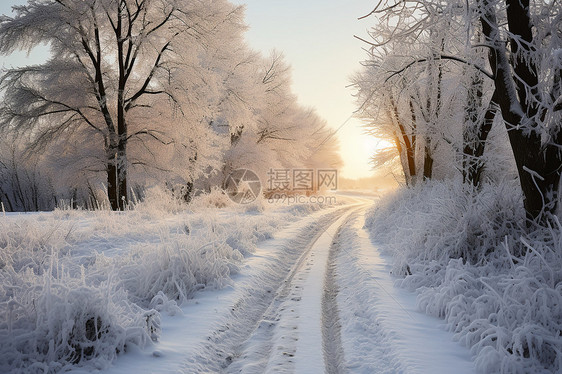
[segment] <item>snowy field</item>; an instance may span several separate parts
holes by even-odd
[[[453,364],[459,372],[474,373],[469,351],[451,340],[453,335],[444,331],[441,320],[418,313],[414,293],[395,288],[389,270],[391,266],[371,243],[363,226],[365,210],[373,204],[373,196],[340,196],[340,205],[329,207],[315,205],[271,206],[265,203],[209,210],[204,203],[188,212],[167,213],[152,206],[140,206],[136,210],[123,213],[64,211],[33,214],[9,214],[0,218],[1,238],[0,371],[19,373],[67,372],[82,373],[100,370],[105,373],[292,372],[301,373],[336,372],[445,373]]]
[[[238,273],[246,258],[254,251],[257,243],[270,238],[277,230],[317,209],[319,205],[281,206],[265,209],[265,203],[222,209],[207,209],[204,204],[195,204],[191,212],[165,213],[172,207],[141,205],[136,210],[123,213],[72,211],[61,210],[50,213],[24,214],[5,214],[0,220],[0,372],[49,372],[68,369],[74,365],[107,369],[119,354],[154,344],[162,338],[162,315],[183,314],[178,305],[186,306],[198,290],[223,289],[232,283],[232,275]]]
[[[117,373],[438,373],[515,372],[547,372],[546,354],[559,361],[560,336],[552,334],[560,315],[560,288],[548,288],[560,270],[546,267],[545,249],[530,252],[525,259],[527,268],[515,265],[489,273],[496,262],[471,266],[460,260],[444,261],[451,253],[429,260],[429,248],[441,248],[437,238],[451,244],[445,230],[435,237],[427,220],[423,230],[414,224],[418,217],[411,199],[400,195],[381,201],[367,195],[341,194],[336,206],[256,204],[209,209],[209,201],[194,203],[190,211],[164,212],[170,208],[146,204],[124,213],[70,211],[30,214],[9,214],[1,217],[0,373],[92,372]],[[485,217],[481,210],[461,217]],[[444,190],[426,188],[442,198]],[[410,218],[401,210],[409,202]],[[424,232],[427,243],[415,235]],[[553,373],[560,363],[550,362]],[[412,274],[405,277],[404,268]]]

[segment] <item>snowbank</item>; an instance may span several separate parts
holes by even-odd
[[[418,291],[418,306],[427,313],[445,319],[448,329],[455,332],[457,338],[471,348],[479,371],[489,373],[557,373],[562,371],[562,227],[558,221],[554,227],[525,234],[521,198],[516,188],[506,185],[485,185],[480,192],[455,182],[433,182],[411,189],[403,189],[383,201],[369,212],[366,224],[372,239],[394,258],[393,273],[401,278],[398,282],[401,286]]]
[[[257,243],[272,236],[278,229],[319,207],[315,205],[284,207],[266,207],[260,202],[247,206],[231,206],[222,210],[210,209],[207,204],[214,204],[216,196],[195,204],[190,212],[174,210],[172,200],[159,205],[153,201],[128,212],[95,212],[60,210],[50,213],[26,214],[11,214],[0,216],[0,372],[52,372],[69,369],[73,365],[102,369],[107,367],[117,355],[136,346],[145,346],[158,339],[160,332],[160,313],[181,313],[178,305],[190,298],[195,291],[205,288],[219,288],[231,283],[231,275],[236,273],[245,256],[253,251]]]

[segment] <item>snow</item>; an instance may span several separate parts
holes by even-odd
[[[290,226],[288,230],[276,235],[275,240],[265,242],[258,248],[237,277],[234,287],[233,298],[228,307],[224,309],[213,330],[208,332],[207,337],[202,337],[200,345],[195,351],[188,363],[182,368],[182,372],[231,372],[260,373],[275,371],[293,372],[297,338],[296,321],[300,317],[296,307],[301,297],[301,271],[306,270],[309,256],[313,249],[311,245],[325,230],[327,224],[341,215],[340,209],[348,209],[344,207],[332,212],[322,212]]]
[[[123,213],[66,211],[35,214],[9,214],[0,219],[0,285],[0,351],[3,358],[0,362],[0,371],[21,369],[68,370],[73,362],[92,367],[107,368],[119,353],[132,350],[133,346],[150,347],[161,335],[161,313],[178,311],[175,303],[186,303],[197,290],[223,288],[232,282],[231,276],[238,271],[244,257],[253,251],[257,242],[268,238],[279,228],[319,207],[315,206],[280,207],[259,213],[260,206],[245,206],[219,212],[207,209],[191,213],[167,214],[153,210],[149,212],[141,210]],[[96,329],[102,332],[99,339],[94,339]]]
[[[555,216],[549,228],[540,228],[529,231],[525,225],[520,193],[512,184],[494,185],[484,184],[477,190],[456,181],[441,182],[436,181],[396,193],[367,214],[367,227],[372,238],[389,257],[393,273],[402,279],[396,281],[399,285],[417,293],[417,306],[425,313],[444,319],[446,329],[454,333],[457,341],[470,348],[478,371],[485,373],[559,373],[562,367],[562,277],[561,224]]]
[[[9,249],[10,257],[3,253],[2,262],[12,261],[13,272],[0,269],[3,279],[1,308],[17,311],[14,321],[2,320],[0,325],[1,351],[10,353],[0,360],[2,371],[29,372],[30,368],[86,374],[96,369],[104,373],[192,373],[196,372],[255,373],[282,372],[308,373],[331,372],[369,373],[449,373],[452,366],[458,374],[475,372],[469,349],[453,341],[453,334],[446,331],[442,320],[422,314],[416,305],[416,293],[394,285],[392,258],[381,254],[364,227],[365,211],[373,204],[374,196],[346,194],[337,197],[346,204],[318,210],[319,206],[231,207],[218,210],[205,208],[191,212],[167,213],[141,210],[123,213],[61,211],[29,215],[10,215],[0,218],[2,246]],[[20,352],[16,342],[28,335],[41,344],[40,332],[46,332],[61,349],[56,337],[65,336],[54,324],[38,329],[28,314],[26,300],[17,292],[9,291],[10,284],[39,293],[50,306],[44,306],[45,316],[62,325],[73,321],[75,327],[94,314],[101,317],[102,339],[93,340],[96,351],[73,364],[64,361],[64,356],[45,356],[39,351]],[[62,291],[43,296],[48,288],[43,282],[60,285]],[[54,302],[66,311],[55,319],[49,312]],[[15,247],[26,255],[19,258]],[[76,343],[69,340],[69,347],[77,347]],[[65,292],[78,298],[70,300]]]
[[[297,282],[297,287],[302,290],[302,294],[299,298],[293,297],[292,300],[303,300],[295,307],[299,310],[296,328],[299,333],[299,339],[297,343],[295,355],[295,372],[300,373],[315,373],[322,372],[324,365],[324,355],[323,351],[322,326],[322,307],[323,288],[326,274],[329,251],[332,242],[336,231],[349,216],[345,215],[329,227],[322,235],[314,245],[310,256],[307,260],[306,267],[307,271],[303,280],[302,285]]]
[[[348,371],[354,373],[450,373],[453,366],[455,373],[476,373],[469,350],[452,340],[451,334],[445,331],[443,321],[426,315],[420,312],[417,306],[415,293],[395,286],[396,278],[391,275],[392,259],[380,253],[379,249],[371,243],[370,235],[364,228],[364,214],[360,214],[347,226],[341,232],[341,246],[338,258],[340,269],[349,269],[340,273],[342,288],[338,296],[338,303],[347,307],[341,309],[342,331],[343,341]]]

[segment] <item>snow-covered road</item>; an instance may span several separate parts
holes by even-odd
[[[363,227],[365,208],[372,204],[372,200],[357,197],[352,204],[314,213],[290,226],[259,246],[258,250],[247,260],[231,286],[219,291],[202,291],[182,307],[183,315],[163,316],[161,341],[145,351],[132,352],[120,357],[106,373],[348,373],[473,373],[474,369],[468,350],[452,340],[452,335],[441,328],[441,321],[424,315],[416,311],[414,294],[394,287],[387,262],[370,241]]]

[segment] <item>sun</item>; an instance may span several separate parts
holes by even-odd
[[[355,179],[367,177],[371,176],[374,172],[372,168],[371,159],[378,150],[394,146],[391,142],[387,140],[373,137],[372,135],[365,134],[360,122],[356,121],[357,122],[337,133],[340,140],[340,153],[345,164],[342,175],[348,178]]]

